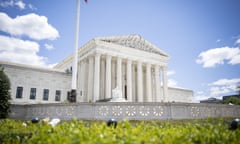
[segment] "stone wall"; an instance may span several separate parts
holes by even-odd
[[[11,103],[51,103],[56,102],[55,100],[56,90],[60,91],[60,101],[58,102],[64,102],[67,98],[67,93],[71,88],[70,89],[71,83],[71,75],[64,72],[59,71],[52,69],[25,65],[12,63],[2,62],[0,62],[0,63],[4,68],[4,72],[6,73],[10,80],[11,84]],[[23,87],[22,98],[16,98],[16,95],[17,87]],[[34,99],[30,99],[30,89],[32,88],[36,88],[36,98]],[[43,93],[44,88],[49,90],[48,100],[43,100]]]
[[[175,103],[130,103],[126,102],[118,103],[104,102],[102,103],[77,103],[45,104],[19,105],[11,105],[12,112],[10,117],[16,119],[31,119],[35,117],[42,118],[47,118],[45,117],[54,118],[58,118],[68,120],[73,118],[89,120],[106,120],[112,118],[120,120],[124,119],[135,120],[149,120],[184,119],[198,119],[212,117],[240,117],[240,106],[225,105],[219,104],[211,104]]]

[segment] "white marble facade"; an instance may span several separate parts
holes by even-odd
[[[119,99],[129,102],[192,102],[193,92],[194,91],[176,88],[168,88],[167,83],[167,63],[170,56],[138,35],[130,35],[128,36],[118,36],[94,38],[78,50],[77,92],[77,102],[96,102],[100,100],[109,100],[113,98],[113,92],[118,93]],[[70,55],[53,68],[43,68],[5,62],[0,62],[9,78],[12,84],[11,87],[12,103],[35,103],[62,102],[66,101],[68,92],[71,91],[71,76],[73,59],[73,55]],[[33,92],[34,97],[30,98]],[[60,99],[57,98],[60,92]]]
[[[23,104],[44,103],[57,103],[66,101],[67,97],[67,93],[71,87],[70,88],[71,80],[71,74],[56,69],[39,67],[21,64],[0,61],[0,66],[4,67],[4,71],[8,77],[10,81],[11,85],[11,103]]]
[[[93,102],[100,100],[112,98],[112,90],[117,87],[120,90],[122,98],[127,100],[129,102],[168,102],[167,73],[167,62],[169,58],[168,54],[167,54],[138,35],[130,35],[128,36],[104,37],[93,39],[81,48],[78,52],[78,69],[77,92],[77,101],[86,102],[92,101]],[[70,56],[58,64],[55,68],[60,69],[71,69],[72,61],[72,56]]]

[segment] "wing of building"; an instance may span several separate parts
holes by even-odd
[[[94,102],[107,100],[111,100],[133,102],[192,102],[193,91],[185,89],[175,88],[169,88],[167,85],[167,63],[170,57],[163,51],[138,35],[130,35],[126,36],[118,36],[94,38],[78,50],[77,92],[77,102]],[[11,81],[11,87],[12,103],[33,103],[56,102],[64,102],[67,98],[67,94],[71,89],[71,76],[73,59],[73,55],[70,55],[53,68],[43,68],[6,62],[0,62]]]

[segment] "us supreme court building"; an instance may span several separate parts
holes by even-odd
[[[143,38],[139,35],[129,35],[125,36],[115,36],[94,38],[87,43],[78,50],[77,83],[77,93],[76,102],[83,102],[119,101],[132,102],[185,102],[189,103],[192,102],[193,95],[193,91],[188,89],[168,87],[167,80],[167,66],[170,56],[166,53]],[[14,63],[1,61],[0,62],[11,83],[11,89],[12,103],[57,103],[66,102],[68,93],[71,89],[73,55],[71,55],[61,61],[53,68],[40,67]]]

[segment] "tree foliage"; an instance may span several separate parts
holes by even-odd
[[[222,102],[226,104],[232,103],[233,104],[240,105],[240,98],[236,97],[229,97],[227,98]]]
[[[7,117],[10,111],[10,104],[9,100],[11,99],[10,92],[10,83],[9,79],[5,73],[4,74],[4,70],[0,65],[0,119],[5,118]]]

